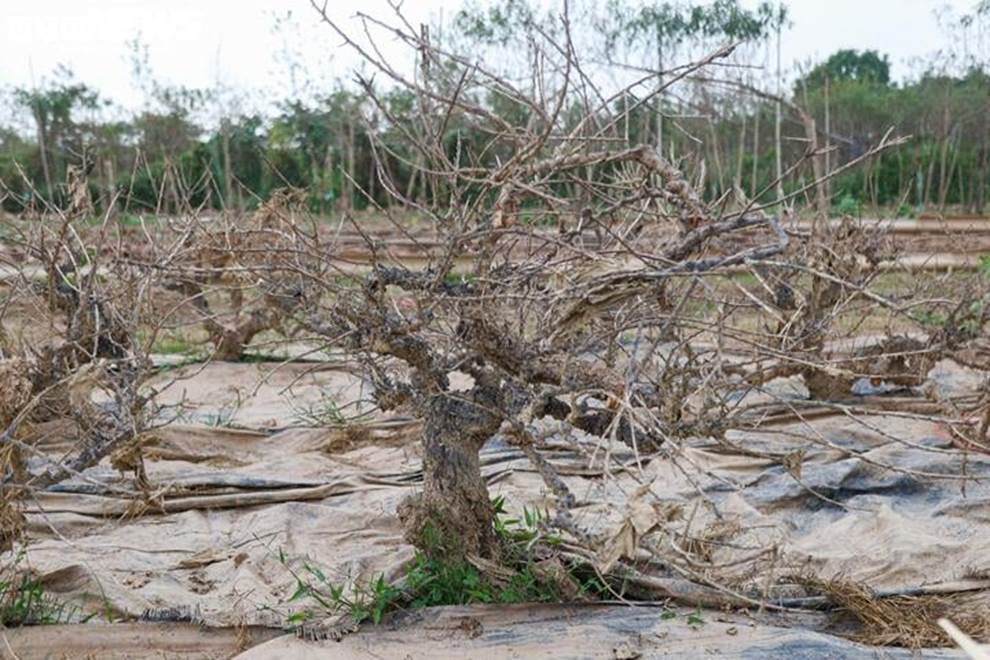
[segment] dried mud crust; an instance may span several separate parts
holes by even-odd
[[[231,657],[282,634],[280,630],[258,627],[207,628],[191,623],[121,623],[123,624],[63,625],[34,626],[2,630],[1,655],[6,658],[11,651],[21,660],[31,660],[45,658],[96,658],[116,660],[204,659],[215,660]]]
[[[881,650],[819,632],[822,617],[784,620],[767,616],[757,618],[714,611],[653,607],[540,605],[523,606],[475,606],[434,608],[398,616],[378,627],[364,627],[335,641],[309,641],[286,635],[259,645],[236,657],[240,660],[257,660],[281,657],[354,659],[424,657],[440,660],[471,657],[498,658],[548,657],[577,659],[718,657],[789,660],[824,658],[882,657],[900,660],[916,657],[909,649],[886,648]],[[927,649],[924,658],[965,658],[962,653],[945,649]]]

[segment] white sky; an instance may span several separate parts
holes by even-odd
[[[327,78],[344,73],[353,59],[336,51],[339,42],[320,24],[308,0],[0,0],[0,87],[29,85],[49,75],[58,64],[68,65],[80,79],[126,107],[138,105],[142,97],[133,85],[125,42],[139,35],[149,51],[151,67],[162,80],[191,87],[210,87],[220,80],[232,87],[262,89],[285,96],[292,90],[276,55],[287,47],[301,54],[313,70]],[[935,10],[948,5],[958,12],[970,10],[974,0],[786,0],[794,25],[784,36],[782,48],[785,65],[822,59],[838,48],[872,48],[890,54],[896,79],[907,75],[911,58],[921,58],[945,46],[948,41],[936,22]],[[404,9],[415,23],[443,13],[449,18],[461,3],[456,0],[404,0]],[[330,0],[331,12],[342,19],[359,10],[383,13],[388,6],[384,0]],[[274,31],[275,16],[291,11],[296,30]],[[757,0],[742,0],[749,7]]]

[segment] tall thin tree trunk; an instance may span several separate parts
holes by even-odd
[[[759,140],[760,116],[760,108],[758,107],[755,113],[754,120],[753,147],[753,158],[751,178],[751,197],[755,198],[758,192],[758,179],[759,151],[760,147]]]
[[[321,211],[325,209],[325,190],[329,177],[330,192],[335,204],[337,191],[333,189],[334,161],[333,149],[332,145],[328,144],[325,153],[322,171],[320,171],[318,179],[314,178],[314,181],[320,181],[320,187],[321,192],[320,207]]]
[[[976,213],[982,214],[986,203],[987,183],[988,165],[990,165],[990,121],[987,121],[986,111],[990,110],[988,107],[983,115],[984,131],[982,146],[979,160],[980,164],[978,181],[979,179],[976,207]]]
[[[233,181],[230,148],[229,126],[227,120],[225,119],[221,121],[221,138],[223,165],[224,187],[223,202],[224,208],[230,208],[235,206],[235,202],[233,192]]]
[[[923,205],[928,208],[931,202],[932,182],[934,175],[934,169],[936,161],[934,150],[935,150],[936,146],[932,144],[932,152],[929,157],[929,161],[926,175],[924,185]]]
[[[782,148],[782,97],[783,91],[782,87],[781,56],[781,28],[778,21],[776,33],[776,62],[777,98],[775,110],[775,150],[776,191],[778,199],[782,199],[784,195],[783,183]]]
[[[630,143],[630,123],[629,100],[628,92],[626,91],[623,96],[624,118],[624,140],[627,147]]]
[[[742,181],[743,177],[744,158],[746,146],[746,127],[747,123],[744,115],[741,121],[740,133],[738,143],[735,172],[733,185],[736,191],[742,192],[743,187]]]
[[[375,197],[376,181],[377,177],[376,160],[372,157],[369,161],[369,174],[367,188],[368,197],[373,201]]]
[[[421,161],[421,157],[418,153],[407,184],[405,198],[409,200],[416,201],[413,195],[414,195],[417,179],[420,173]]]
[[[713,159],[714,161],[718,184],[719,194],[723,193],[725,189],[724,175],[721,154],[720,142],[713,122],[708,121],[712,141]],[[704,186],[703,180],[700,185]]]
[[[115,189],[116,169],[113,157],[111,156],[104,159],[103,163],[104,185],[106,200],[104,207],[106,213],[113,214],[116,201]]]
[[[947,89],[943,107],[941,129],[941,141],[938,158],[939,185],[937,195],[938,207],[940,212],[944,212],[944,205],[946,186],[946,165],[948,144],[951,138],[949,125],[950,121],[950,115],[948,93]]]
[[[977,192],[975,203],[975,213],[982,214],[986,203],[987,183],[988,161],[990,158],[990,121],[986,125],[983,146],[981,150]]]
[[[50,199],[54,191],[52,178],[48,155],[48,147],[47,132],[43,115],[40,110],[35,110],[34,114],[36,123],[40,158],[46,189],[46,193]]]
[[[355,130],[353,113],[349,113],[347,133],[347,159],[348,177],[344,187],[346,191],[345,196],[345,208],[351,211],[354,207],[355,195],[354,185],[355,177],[355,165],[356,161],[355,150]]]
[[[804,127],[806,140],[808,144],[808,148],[811,153],[812,176],[815,182],[814,186],[816,213],[817,218],[824,219],[828,218],[829,204],[825,192],[823,179],[825,172],[825,163],[823,154],[819,153],[819,149],[816,123],[815,118],[796,105],[800,118]]]
[[[657,106],[656,121],[656,147],[659,154],[663,157],[663,105],[662,100],[664,80],[663,70],[664,62],[663,43],[662,36],[658,30],[656,37],[657,41],[657,60],[658,82],[658,91],[656,99]]]
[[[939,163],[939,182],[938,205],[940,211],[944,212],[947,201],[948,192],[951,183],[952,171],[954,167],[956,151],[953,144],[954,140],[954,135],[949,135],[943,142],[940,152]],[[949,158],[950,148],[952,152],[952,158],[950,162]]]
[[[829,78],[826,74],[824,82],[824,122],[825,144],[824,168],[826,176],[831,173],[831,128],[830,105],[830,83]],[[824,192],[825,196],[828,200],[832,200],[831,185],[831,179],[826,179],[824,186]]]

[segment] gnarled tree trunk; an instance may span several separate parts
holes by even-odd
[[[407,499],[400,508],[399,514],[405,528],[407,540],[428,555],[457,559],[472,555],[495,559],[499,553],[499,545],[494,526],[495,514],[480,467],[480,451],[486,440],[496,432],[500,420],[491,410],[466,398],[439,392],[424,403],[423,455],[424,486],[422,492]]]

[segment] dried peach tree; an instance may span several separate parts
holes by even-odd
[[[241,358],[251,341],[266,332],[280,331],[293,306],[282,301],[275,303],[271,300],[272,288],[261,284],[278,280],[278,292],[286,289],[286,278],[291,279],[295,264],[294,247],[296,236],[305,233],[306,228],[302,221],[304,205],[299,192],[286,189],[277,191],[248,216],[238,211],[229,211],[205,219],[193,214],[173,219],[158,231],[158,240],[151,242],[148,251],[132,260],[144,268],[152,268],[162,275],[162,287],[180,295],[184,309],[193,311],[190,325],[200,325],[206,332],[213,347],[211,357],[216,360],[235,361]]]
[[[149,218],[136,228],[116,221],[111,212],[95,218],[91,209],[45,207],[41,213],[4,219],[5,238],[0,248],[0,481],[0,548],[4,549],[20,538],[24,523],[19,504],[33,492],[80,479],[114,494],[144,500],[151,496],[141,450],[154,428],[170,423],[181,411],[183,402],[167,407],[154,401],[158,393],[176,383],[176,377],[159,377],[153,387],[147,383],[156,372],[151,356],[163,332],[201,326],[213,344],[212,359],[237,359],[255,335],[279,328],[301,299],[292,244],[298,235],[308,236],[298,222],[300,205],[291,191],[274,195],[247,219],[230,214],[207,219],[192,211],[173,218]],[[135,486],[83,474],[106,458],[118,471],[134,473]],[[43,450],[53,443],[68,444],[72,449],[57,456]]]
[[[147,425],[147,395],[139,390],[151,367],[138,333],[154,286],[148,274],[125,264],[106,217],[98,227],[83,223],[78,215],[50,207],[42,216],[8,221],[4,249],[0,256],[4,279],[0,283],[0,425],[0,548],[6,548],[19,536],[23,520],[14,503],[33,490],[41,490],[75,477],[138,438]],[[53,440],[71,447],[58,458],[48,455],[37,447]]]
[[[362,15],[368,35],[380,29],[418,54],[417,73],[399,71],[372,44],[354,39],[322,11],[325,21],[380,75],[414,97],[418,112],[413,125],[396,119],[371,79],[359,78],[379,120],[392,123],[410,147],[400,154],[392,144],[374,143],[380,182],[400,203],[379,210],[402,232],[402,219],[391,216],[396,208],[410,209],[427,218],[434,232],[431,243],[418,246],[428,264],[413,269],[371,240],[372,263],[367,273],[351,278],[316,277],[303,323],[313,332],[360,355],[373,378],[378,406],[386,410],[405,405],[422,421],[424,487],[400,509],[409,540],[426,552],[499,558],[493,506],[480,468],[479,450],[497,434],[526,452],[558,500],[553,524],[579,537],[583,534],[569,513],[575,498],[539,451],[544,420],[562,422],[555,427],[626,443],[639,451],[654,450],[670,438],[723,432],[728,403],[720,386],[729,376],[718,351],[697,349],[696,340],[711,336],[708,274],[782,255],[789,239],[774,215],[743,206],[731,212],[706,202],[688,179],[649,144],[630,144],[621,137],[622,117],[612,112],[625,90],[603,93],[585,74],[570,37],[566,15],[533,47],[540,68],[526,89],[454,53],[444,51],[400,19],[394,27]],[[409,199],[393,183],[389,173],[396,164],[415,167],[427,185],[425,198]],[[673,75],[671,84],[731,54],[729,46]],[[485,101],[495,97],[517,109],[514,121],[494,112]]]

